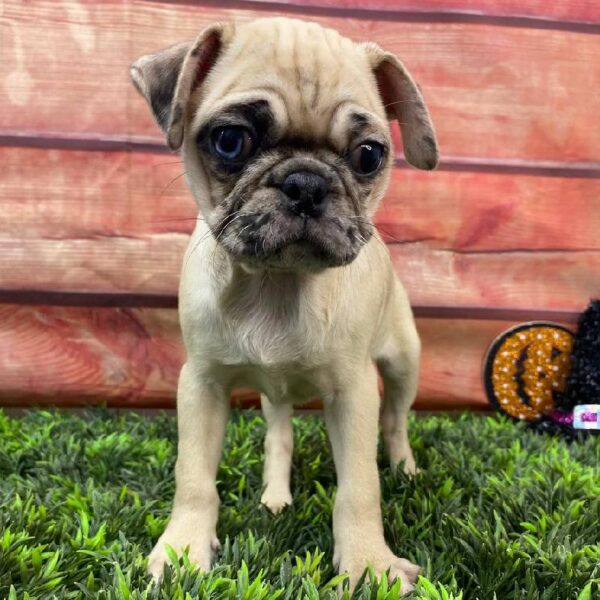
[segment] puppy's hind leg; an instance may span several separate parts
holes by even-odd
[[[263,471],[263,482],[264,490],[260,501],[276,514],[293,501],[290,489],[290,481],[293,446],[293,433],[291,419],[293,408],[289,403],[273,404],[263,393],[260,400],[267,425],[267,429],[265,441],[265,461]]]
[[[375,359],[384,383],[383,411],[381,417],[381,426],[386,453],[393,468],[404,461],[404,470],[408,473],[416,473],[416,467],[408,437],[408,412],[416,397],[418,382],[420,355],[420,342],[408,302],[403,290],[399,289],[392,301],[391,313],[392,322],[381,350]]]

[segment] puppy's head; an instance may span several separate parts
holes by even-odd
[[[291,270],[313,270],[350,263],[373,233],[372,217],[385,191],[393,156],[387,118],[399,120],[406,160],[419,169],[434,169],[439,158],[433,128],[419,89],[399,60],[372,43],[358,44],[316,24],[281,18],[268,18],[244,24],[215,24],[206,28],[193,43],[183,43],[136,61],[131,68],[133,81],[150,106],[172,150],[182,150],[187,179],[201,211],[217,240],[237,260],[249,267]]]

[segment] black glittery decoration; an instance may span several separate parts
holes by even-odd
[[[555,436],[559,435],[563,437],[568,441],[572,441],[577,437],[577,433],[571,425],[564,424],[554,421],[547,417],[542,417],[540,420],[527,423],[528,427],[536,431],[536,432]]]
[[[541,416],[538,420],[525,422],[527,427],[541,434],[559,435],[569,442],[586,439],[586,435],[600,435],[600,430],[575,430],[571,424],[563,422],[556,418],[556,413],[571,413],[575,406],[583,404],[600,404],[600,300],[596,299],[591,301],[589,305],[580,317],[571,355],[572,366],[568,375],[564,392],[553,392],[554,405],[557,410],[552,413]],[[490,369],[491,361],[494,357],[492,350],[497,349],[498,340],[489,352],[485,368],[484,377],[490,402],[500,411],[504,413],[503,407],[496,402],[494,396],[491,392],[491,378]],[[523,329],[531,324],[524,324]],[[557,328],[561,326],[554,324]]]
[[[566,387],[561,408],[570,409],[579,404],[600,404],[600,300],[592,300],[588,307],[581,316],[579,322],[572,353],[572,367],[566,383]]]

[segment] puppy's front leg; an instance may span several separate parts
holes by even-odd
[[[171,517],[166,529],[149,555],[148,570],[156,580],[161,577],[164,563],[168,560],[165,550],[166,543],[179,552],[189,546],[189,559],[204,571],[210,569],[213,556],[219,545],[216,533],[219,499],[215,481],[229,409],[229,399],[226,394],[215,386],[202,383],[188,362],[182,368],[179,381],[177,397],[178,441],[178,454],[175,471],[176,489]]]
[[[358,375],[349,378],[333,400],[325,403],[325,417],[333,451],[337,474],[338,486],[333,514],[334,560],[340,572],[348,571],[352,589],[367,566],[371,565],[378,576],[384,571],[390,569],[390,579],[401,578],[403,594],[411,590],[420,568],[407,560],[395,556],[384,540],[380,501],[380,487],[376,459],[378,430],[379,402],[376,368],[370,364],[353,372]]]

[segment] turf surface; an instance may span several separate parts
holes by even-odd
[[[218,475],[222,502],[219,531],[223,547],[214,571],[202,576],[181,565],[168,572],[161,586],[154,588],[145,573],[145,556],[166,524],[173,492],[175,421],[170,415],[151,419],[131,414],[121,418],[95,411],[85,417],[38,411],[21,418],[10,418],[0,412],[0,598],[158,598],[187,600],[194,598],[334,598],[338,582],[331,568],[332,544],[330,523],[335,480],[333,465],[322,422],[313,416],[295,420],[294,505],[275,518],[259,505],[264,424],[259,417],[234,415],[228,431],[225,453]],[[393,550],[425,567],[412,598],[435,599],[588,599],[600,597],[600,436],[571,444],[533,433],[506,420],[470,415],[453,418],[433,415],[412,420],[411,436],[420,473],[413,479],[382,465],[383,508],[386,536]],[[377,599],[398,598],[398,587],[367,578],[355,597]]]

